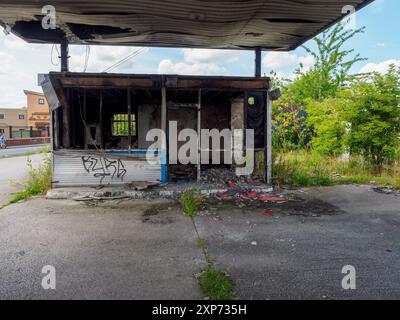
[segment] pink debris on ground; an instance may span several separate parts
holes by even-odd
[[[245,201],[244,200],[243,198],[239,196],[235,196],[234,198],[233,196],[233,200],[241,202]]]
[[[224,218],[220,216],[216,216],[212,218],[214,219],[213,220],[221,222],[224,221]]]
[[[218,197],[222,199],[226,199],[230,197],[226,192],[221,192],[217,194]]]
[[[258,196],[258,193],[256,192],[244,192],[243,194],[244,196],[253,200],[257,200]]]
[[[263,210],[261,213],[262,215],[267,216],[272,216],[273,214],[273,212],[269,210]]]
[[[227,182],[228,187],[231,188],[235,188],[237,186],[237,182],[233,180],[231,180]]]
[[[290,199],[286,198],[275,197],[265,196],[261,196],[257,198],[259,199],[258,200],[266,202],[280,202],[287,201]]]

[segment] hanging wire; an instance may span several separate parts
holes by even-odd
[[[86,45],[85,60],[83,71],[83,72],[87,72],[86,71],[88,67],[89,61],[91,49],[92,48],[88,45]]]
[[[56,44],[53,44],[51,51],[51,62],[53,66],[59,66],[59,60],[57,60],[57,63],[54,63],[53,56],[54,49],[55,47],[58,54],[57,58],[58,57],[59,58],[58,48],[57,48]]]
[[[130,59],[137,56],[137,55],[141,54],[144,50],[144,48],[142,48],[138,50],[131,53],[127,56],[114,64],[108,68],[103,71],[104,73],[116,68],[128,61]]]

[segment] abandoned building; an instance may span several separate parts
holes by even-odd
[[[168,138],[156,152],[148,149],[151,142],[145,140],[147,132],[152,129],[161,129],[168,134],[168,123],[176,120],[179,131],[189,128],[198,132],[202,129],[254,130],[254,165],[256,172],[267,184],[271,183],[272,143],[271,106],[280,93],[271,89],[271,80],[261,74],[261,50],[288,51],[296,48],[351,13],[372,2],[359,0],[333,1],[257,1],[170,1],[170,5],[163,5],[158,1],[127,1],[88,0],[84,2],[70,1],[51,1],[55,11],[42,11],[43,4],[33,1],[6,1],[0,3],[0,23],[5,29],[32,43],[61,44],[61,71],[38,76],[51,109],[53,152],[53,187],[74,186],[118,185],[138,181],[160,182],[165,183],[182,179],[198,179],[209,166],[201,164],[170,164],[168,157]],[[69,71],[69,44],[96,45],[119,45],[250,50],[255,50],[255,77],[234,77],[89,73],[74,73]],[[52,28],[43,28],[42,21],[49,14],[54,14],[56,25]],[[231,147],[245,153],[246,142]],[[203,151],[199,143],[199,154]],[[149,156],[155,159],[147,162]]]

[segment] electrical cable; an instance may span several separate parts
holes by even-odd
[[[108,68],[103,71],[103,73],[107,72],[118,67],[129,60],[130,59],[137,56],[138,55],[144,51],[144,48],[142,48],[140,49],[129,54],[129,55],[122,59],[117,62]]]

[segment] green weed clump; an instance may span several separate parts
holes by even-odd
[[[16,203],[20,201],[25,200],[37,195],[41,195],[46,193],[51,187],[52,179],[52,162],[50,157],[46,157],[42,162],[38,168],[34,167],[30,159],[27,160],[27,165],[29,169],[28,176],[25,182],[23,183],[24,189],[23,191],[15,193],[13,198],[9,202],[2,206],[0,208],[1,209],[9,205]]]
[[[201,273],[199,281],[200,288],[202,289],[203,293],[210,297],[213,300],[231,300],[235,299],[235,298],[232,292],[233,288],[233,285],[230,279],[224,273],[219,270],[211,268],[206,270]]]
[[[182,209],[185,215],[190,218],[194,218],[197,214],[199,210],[199,207],[205,203],[205,199],[204,196],[196,194],[197,193],[193,190],[187,190],[182,193],[182,194],[180,198],[180,203],[182,207]]]

